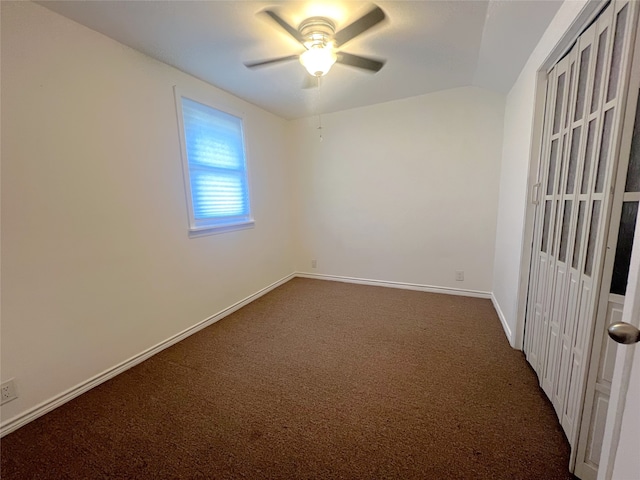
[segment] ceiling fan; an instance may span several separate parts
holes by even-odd
[[[306,49],[303,53],[254,62],[245,62],[245,67],[254,68],[292,60],[298,59],[312,76],[319,77],[326,75],[334,63],[338,63],[377,73],[384,65],[383,61],[339,51],[346,43],[385,20],[385,14],[377,5],[369,12],[338,32],[335,31],[335,25],[333,21],[324,17],[311,17],[305,20],[295,29],[285,21],[273,10],[263,11]]]

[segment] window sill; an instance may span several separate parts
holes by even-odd
[[[208,226],[191,227],[189,231],[189,238],[194,238],[230,232],[239,230],[243,230],[253,228],[256,222],[252,219],[236,223],[224,224]]]

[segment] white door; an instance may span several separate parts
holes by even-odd
[[[618,345],[613,379],[611,389],[611,396],[604,435],[603,447],[598,474],[598,480],[634,480],[640,477],[640,343],[626,345]],[[636,233],[634,241],[625,306],[621,320],[640,328],[640,226],[636,222]]]
[[[610,390],[610,398],[603,437],[598,480],[632,480],[640,479],[640,342],[627,345],[618,345]],[[629,155],[629,172],[636,173],[627,177],[625,192],[630,191],[640,192],[640,35],[636,39],[635,56],[632,68],[629,102],[633,106],[635,92],[635,118],[632,129],[632,109],[628,108],[621,148],[621,155]],[[625,300],[621,321],[640,329],[640,223],[640,215],[637,215]],[[640,341],[640,332],[635,331],[636,339]],[[633,200],[640,202],[640,193]]]
[[[637,3],[620,0],[611,3],[600,16],[578,39],[573,47],[548,73],[545,121],[539,176],[540,196],[536,210],[532,262],[525,329],[525,351],[527,358],[538,374],[542,387],[552,402],[571,445],[576,446],[585,389],[587,368],[594,335],[594,318],[602,276],[607,234],[610,218],[618,155],[620,129],[624,112],[633,24],[637,11]]]
[[[612,478],[617,479],[640,478],[640,456],[638,452],[640,444],[640,404],[640,354],[637,353],[638,348],[636,345],[635,350],[636,350],[629,375],[629,384],[625,402],[626,408],[622,411],[621,430],[618,447],[615,458]]]
[[[640,229],[637,223],[640,198],[640,37],[636,36],[636,41],[621,137],[619,159],[620,165],[614,198],[612,219],[607,250],[599,310],[596,324],[576,459],[575,473],[580,479],[611,478],[613,462],[608,462],[614,425],[621,420],[607,413],[613,407],[619,409],[618,402],[626,396],[620,389],[622,372],[630,372],[632,350],[625,346],[620,346],[606,335],[596,338],[599,332],[604,333],[609,325],[622,321],[638,323],[638,315],[633,313],[635,298],[631,255],[638,255],[637,239]],[[618,476],[623,479],[640,479],[640,448],[637,441],[640,430],[638,423],[637,410],[627,410],[627,415],[636,415],[635,430],[627,431],[627,435],[635,432],[636,440],[632,445],[636,452],[631,456],[638,467],[634,475]],[[618,432],[623,423],[618,423],[614,431]],[[607,465],[600,464],[603,457],[607,460]],[[612,223],[620,218],[619,224]],[[638,367],[635,375],[640,375]],[[627,437],[626,445],[631,445]]]

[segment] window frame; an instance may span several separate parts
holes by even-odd
[[[251,197],[251,190],[245,130],[245,119],[243,114],[234,109],[211,100],[195,93],[186,91],[174,85],[174,95],[178,124],[182,167],[189,226],[189,238],[253,228],[255,224],[252,212]],[[182,98],[198,103],[221,113],[232,116],[240,120],[241,124],[241,142],[243,151],[244,169],[248,210],[247,216],[230,216],[217,219],[211,217],[204,219],[195,219],[189,160],[187,155],[186,138],[182,102]]]

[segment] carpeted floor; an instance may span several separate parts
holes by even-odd
[[[510,349],[490,300],[296,278],[226,318],[3,438],[1,444],[1,479],[159,479],[172,478],[259,479],[573,479],[568,471],[569,447],[554,413],[520,351]]]

